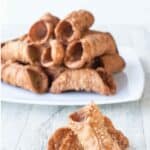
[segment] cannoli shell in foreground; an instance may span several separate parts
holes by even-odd
[[[9,60],[16,61],[20,61],[20,62],[33,64],[33,63],[38,61],[40,56],[39,55],[39,51],[37,47],[33,45],[27,44],[26,42],[20,41],[11,41],[7,43],[2,47],[1,52],[2,59],[6,61]]]
[[[10,62],[8,62],[2,66],[1,75],[2,80],[7,83],[16,86],[21,87],[25,89],[29,90],[33,92],[40,93],[46,92],[48,87],[48,80],[47,76],[42,70],[40,67],[27,65],[27,66],[22,65],[17,63],[15,63],[8,61]]]
[[[53,66],[57,66],[63,63],[64,55],[64,48],[62,44],[56,40],[51,40],[50,42],[50,46],[49,48],[45,48],[45,49],[42,54],[41,57],[41,62],[42,66],[47,67]]]
[[[66,52],[65,60],[65,65],[70,68],[80,68],[84,66],[87,63],[91,62],[91,60],[97,56],[100,56],[106,54],[112,54],[117,53],[117,47],[115,42],[111,34],[107,33],[93,31],[89,31],[83,38],[78,41],[73,42],[68,45]]]
[[[78,11],[74,11],[71,13],[63,20],[58,23],[55,29],[55,32],[56,38],[65,44],[66,44],[75,40],[76,40],[80,39],[84,32],[94,23],[94,19],[93,15],[89,12],[85,10],[80,10]]]
[[[73,113],[69,116],[69,126],[77,135],[82,145],[85,150],[92,150],[90,149],[97,150],[121,150],[121,149],[116,141],[112,139],[105,126],[104,122],[104,118],[103,116],[96,105],[95,104],[91,104],[82,108],[78,111]]]
[[[63,127],[65,128],[60,128],[56,130],[54,134],[50,138],[48,142],[47,150],[83,150],[83,149],[77,137],[71,129],[67,127]]]
[[[29,39],[33,42],[37,44],[42,44],[46,42],[48,42],[46,41],[52,37],[54,37],[54,29],[59,20],[57,17],[52,15],[53,14],[47,13],[41,17],[39,21],[35,22],[31,27],[29,31]]]
[[[102,69],[100,68],[96,71],[92,69],[87,69],[71,70],[67,70],[60,74],[52,83],[50,90],[50,92],[55,93],[60,93],[66,91],[73,90],[77,91],[81,91],[83,90],[89,92],[95,92],[100,94],[109,95],[114,94],[116,91],[116,85],[111,74],[109,74]]]

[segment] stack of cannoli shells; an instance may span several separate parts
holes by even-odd
[[[125,63],[122,57],[120,56],[114,39],[110,33],[94,30],[90,29],[94,22],[94,17],[92,13],[86,10],[77,10],[79,11],[74,11],[69,14],[62,20],[50,13],[45,14],[39,19],[30,27],[28,32],[22,36],[18,38],[1,43],[1,60],[3,63],[4,67],[1,68],[2,74],[1,79],[5,82],[34,92],[41,93],[47,92],[56,93],[61,93],[67,91],[81,91],[94,92],[105,95],[110,95],[115,94],[117,89],[116,84],[113,78],[113,74],[122,71],[125,66]],[[41,76],[41,74],[45,76],[39,84],[39,86],[45,87],[44,90],[35,89],[27,84],[30,82],[27,78],[28,81],[24,82],[24,78],[26,78],[26,73],[25,73],[18,77],[17,74],[21,69],[26,70],[27,66],[33,68],[38,68],[39,71],[30,71],[30,76]],[[5,69],[8,67],[9,72],[11,69],[16,71],[16,78],[10,76],[14,76]],[[14,78],[14,80],[9,80],[9,78]],[[8,77],[6,78],[5,76],[6,72]],[[17,83],[17,80],[22,81]]]
[[[49,139],[48,143],[47,150],[125,150],[129,145],[129,143],[127,137],[120,131],[116,129],[109,118],[105,116],[101,113],[96,105],[92,103],[92,104],[88,105],[73,113],[69,115],[69,122],[67,126],[62,128],[57,129],[54,133]]]

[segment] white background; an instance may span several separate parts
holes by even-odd
[[[139,24],[148,25],[149,22],[150,24],[150,1],[148,0],[95,0],[0,0],[1,4],[1,22],[4,24],[24,24],[31,23],[35,20],[45,12],[49,11],[61,17],[65,16],[67,13],[73,10],[82,8],[87,9],[93,12],[95,16],[97,21],[96,24],[109,24],[107,23],[114,24]]]

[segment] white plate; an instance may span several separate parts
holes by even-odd
[[[115,75],[114,76],[117,83],[117,91],[116,95],[112,96],[104,96],[97,94],[93,93],[79,92],[69,92],[61,94],[56,94],[58,95],[48,93],[46,94],[38,95],[40,94],[35,94],[26,90],[3,83],[1,85],[1,95],[2,101],[12,102],[19,103],[35,104],[50,105],[85,105],[92,101],[93,101],[98,104],[105,104],[118,103],[129,102],[139,100],[142,95],[142,94],[144,87],[144,73],[141,65],[139,59],[136,57],[135,52],[133,55],[134,50],[133,48],[121,47],[119,48],[121,56],[125,59],[126,63],[126,67],[123,72],[119,73]]]

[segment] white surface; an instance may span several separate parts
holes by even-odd
[[[108,27],[108,29],[106,25],[104,28],[112,32],[115,37],[118,45],[123,45],[129,47],[134,47],[133,52],[139,56],[145,71],[145,83],[144,94],[140,100],[135,102],[129,103],[119,104],[105,105],[101,105],[102,112],[106,115],[110,117],[118,129],[122,130],[129,139],[130,145],[130,150],[150,150],[150,88],[150,63],[149,59],[150,53],[149,48],[150,38],[150,34],[146,28],[142,26],[113,25]],[[2,102],[1,117],[2,115],[2,150],[45,150],[46,145],[48,138],[56,128],[64,125],[67,121],[67,117],[70,112],[74,111],[80,107],[72,106],[42,106],[38,105],[16,104]],[[14,31],[10,32],[13,33]]]
[[[120,51],[120,55],[125,59],[126,65],[124,71],[115,75],[115,79],[117,86],[117,92],[115,95],[111,96],[105,96],[98,94],[94,93],[78,92],[70,92],[59,94],[54,94],[48,93],[40,95],[39,94],[35,94],[33,93],[17,87],[14,87],[10,85],[2,83],[2,99],[3,101],[14,102],[32,104],[56,105],[85,105],[92,101],[93,100],[98,104],[104,104],[119,103],[133,101],[138,100],[141,98],[144,86],[144,73],[141,65],[137,57],[132,53],[133,49],[131,48],[124,47],[120,47],[119,49]]]

